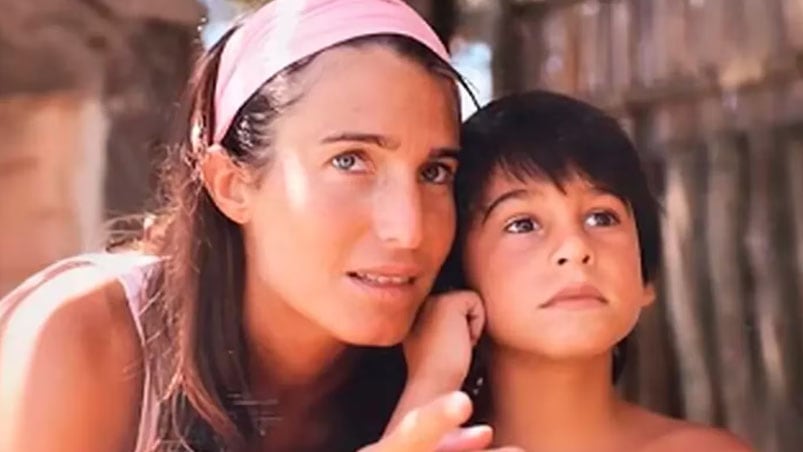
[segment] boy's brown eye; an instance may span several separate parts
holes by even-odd
[[[586,217],[585,224],[590,227],[608,227],[617,225],[621,222],[618,217],[615,213],[608,211],[596,211],[591,213]]]
[[[521,234],[535,231],[541,227],[533,220],[529,218],[519,218],[511,221],[506,224],[504,230],[509,233],[514,234]]]

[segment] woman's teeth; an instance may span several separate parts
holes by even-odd
[[[399,285],[410,284],[413,279],[412,277],[402,276],[393,276],[383,275],[368,273],[362,273],[358,272],[353,274],[358,278],[371,283],[383,285]]]

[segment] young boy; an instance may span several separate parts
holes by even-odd
[[[499,99],[472,116],[463,127],[462,150],[456,184],[459,218],[459,234],[455,255],[462,259],[465,283],[483,298],[489,347],[485,385],[491,406],[483,415],[495,429],[495,443],[518,445],[531,452],[582,452],[749,451],[748,447],[728,433],[655,414],[618,398],[612,383],[612,352],[616,344],[632,331],[642,310],[655,299],[654,282],[660,258],[659,206],[650,191],[635,148],[615,120],[592,106],[558,94],[533,92]]]

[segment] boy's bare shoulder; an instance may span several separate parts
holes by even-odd
[[[735,435],[724,430],[673,418],[650,412],[641,408],[635,408],[639,411],[634,415],[641,419],[635,424],[644,426],[644,430],[649,433],[642,443],[641,452],[686,452],[692,450],[703,450],[711,452],[750,452],[754,450]]]
[[[754,451],[747,444],[731,433],[720,429],[683,422],[679,422],[678,426],[651,442],[645,447],[644,452],[684,452],[690,450],[704,450],[714,452],[750,452]]]

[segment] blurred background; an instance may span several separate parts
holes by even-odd
[[[629,345],[628,367],[620,386],[626,397],[664,413],[731,429],[765,452],[803,451],[803,183],[803,0],[410,0],[451,47],[455,65],[469,78],[482,104],[499,95],[540,87],[580,96],[618,116],[638,144],[664,208],[665,256],[659,302],[646,312]],[[0,0],[0,236],[0,296],[47,263],[80,252],[102,248],[110,233],[109,221],[150,209],[155,167],[169,140],[169,122],[197,52],[215,41],[231,22],[264,0]],[[474,108],[465,98],[464,115]]]

